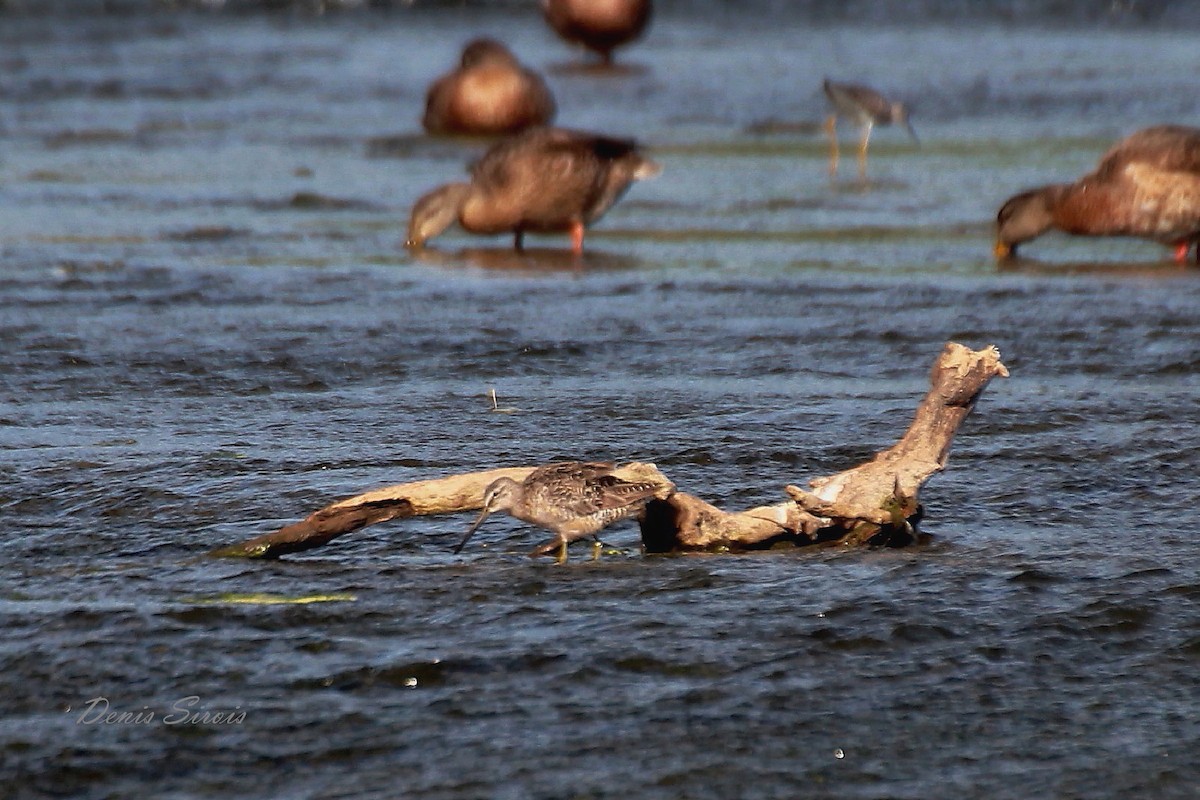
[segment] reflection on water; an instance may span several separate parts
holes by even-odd
[[[0,556],[0,777],[12,797],[690,797],[1192,797],[1200,780],[1200,700],[1195,691],[1200,559],[1191,525],[1200,488],[1200,271],[1168,263],[1155,243],[1044,237],[1030,259],[997,263],[990,254],[998,204],[1023,187],[1082,175],[1113,140],[1151,122],[1200,123],[1195,36],[1184,4],[1054,4],[1026,28],[1006,4],[901,4],[666,3],[619,74],[552,68],[572,58],[527,6],[393,6],[342,13],[62,15],[5,2],[0,18],[0,506],[6,529]],[[334,500],[379,486],[488,467],[570,458],[653,461],[684,490],[730,510],[782,501],[784,486],[847,468],[896,441],[926,388],[928,367],[947,340],[1001,347],[1013,377],[987,389],[958,435],[948,467],[925,487],[927,547],[899,551],[612,557],[557,566],[527,560],[528,528],[498,519],[471,554],[452,554],[468,518],[421,518],[370,526],[303,556],[268,564],[206,559],[209,549],[281,527]],[[639,138],[665,169],[592,228],[582,258],[548,235],[520,254],[510,241],[450,233],[416,255],[401,246],[412,200],[463,170],[485,143],[424,138],[417,127],[426,86],[468,37],[497,35],[552,81],[562,124]],[[826,73],[877,84],[912,100],[923,143],[874,136],[868,183],[829,180],[820,80]],[[184,697],[211,711],[244,710],[238,725],[81,724],[79,711],[102,695],[116,711],[166,713]],[[623,527],[605,539],[629,547],[638,533]],[[844,23],[851,11],[888,25]]]
[[[1170,251],[1164,250],[1163,258],[1158,261],[1107,261],[1103,262],[1089,261],[1048,261],[1022,256],[997,260],[997,269],[1001,272],[1040,275],[1092,275],[1134,278],[1193,279],[1197,272],[1194,264],[1180,264],[1171,257]]]
[[[525,247],[521,252],[511,248],[467,248],[451,251],[443,251],[428,247],[414,252],[412,256],[415,262],[425,265],[451,268],[465,266],[487,270],[519,272],[605,271],[634,269],[646,265],[640,260],[625,254],[587,248],[581,255],[566,249]]]

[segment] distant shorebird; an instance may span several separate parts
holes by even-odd
[[[835,111],[826,120],[826,128],[831,144],[831,160],[829,169],[830,175],[837,175],[839,152],[836,127],[838,117],[842,116],[852,121],[860,129],[860,141],[858,151],[859,178],[866,178],[867,151],[872,128],[877,125],[883,126],[895,123],[904,125],[915,142],[920,142],[909,120],[906,107],[901,103],[891,101],[880,93],[868,87],[834,82],[826,78],[823,83],[823,89]]]
[[[465,231],[478,234],[514,233],[514,249],[522,250],[524,232],[570,232],[573,253],[582,253],[585,226],[599,219],[624,193],[634,181],[653,177],[661,171],[659,165],[642,155],[635,142],[564,129],[538,127],[496,144],[473,166],[470,183],[450,183],[419,197],[412,210],[406,245],[417,249],[457,221]]]
[[[1102,157],[1096,169],[1073,183],[1048,185],[1020,193],[1006,201],[998,212],[995,253],[1000,259],[1015,255],[1018,246],[1052,229],[1083,236],[1126,236],[1152,239],[1174,248],[1175,261],[1185,263],[1190,247],[1200,240],[1200,128],[1177,126],[1158,126],[1143,129],[1118,142]],[[1200,263],[1200,250],[1195,256]]]
[[[497,511],[507,511],[511,516],[552,531],[556,537],[532,551],[529,556],[545,555],[557,549],[559,563],[566,562],[568,542],[594,535],[609,524],[641,513],[649,499],[668,496],[675,488],[669,481],[627,481],[613,475],[615,464],[588,462],[561,462],[539,467],[520,482],[507,477],[497,479],[485,489],[483,510],[453,552],[458,553],[489,515]]]
[[[469,42],[463,50],[460,66],[436,80],[428,90],[422,124],[429,133],[440,134],[500,135],[514,133],[532,126],[547,124],[554,118],[556,107],[552,94],[540,75],[522,65],[505,45],[492,39],[482,38]]]
[[[612,65],[612,50],[639,37],[650,20],[652,12],[651,0],[542,0],[543,14],[548,24],[566,41],[579,44],[600,55],[604,65]]]

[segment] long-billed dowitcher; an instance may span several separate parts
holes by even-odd
[[[839,115],[848,119],[859,128],[860,134],[858,153],[859,178],[865,178],[868,146],[872,130],[877,125],[883,126],[895,123],[903,125],[915,142],[920,142],[909,120],[907,108],[901,102],[893,102],[877,91],[865,86],[834,82],[826,78],[823,83],[823,89],[834,110],[825,123],[831,146],[830,175],[836,175],[839,161],[839,150],[836,126]]]
[[[541,76],[522,65],[505,45],[492,39],[480,38],[469,42],[463,50],[459,67],[437,79],[428,90],[422,124],[428,132],[438,134],[496,135],[514,133],[532,126],[548,124],[554,117],[556,107],[552,94]]]
[[[639,514],[650,499],[668,496],[675,488],[666,480],[629,481],[614,475],[615,464],[590,462],[560,462],[538,467],[521,482],[505,477],[492,482],[485,490],[483,509],[453,552],[458,553],[490,514],[506,510],[511,516],[552,531],[556,537],[532,551],[529,556],[541,556],[558,549],[558,563],[566,561],[569,542],[594,535],[609,524]]]
[[[444,185],[419,198],[412,210],[406,245],[417,249],[457,221],[465,231],[478,234],[514,233],[514,248],[522,250],[524,232],[570,232],[573,252],[582,253],[585,226],[599,219],[625,192],[634,181],[652,177],[661,171],[659,165],[642,155],[635,142],[565,129],[537,127],[495,144],[472,168],[471,181]]]
[[[542,0],[543,14],[550,27],[566,41],[579,44],[599,55],[605,65],[612,65],[612,50],[637,38],[645,29],[652,14],[651,0]]]
[[[996,257],[1004,258],[1015,255],[1018,246],[1052,229],[1083,236],[1127,236],[1151,239],[1174,248],[1175,261],[1185,263],[1190,247],[1200,239],[1200,128],[1177,126],[1158,126],[1143,129],[1118,142],[1102,157],[1096,169],[1073,183],[1051,184],[1017,194],[1004,203],[997,214]]]

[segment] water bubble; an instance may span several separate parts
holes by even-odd
[[[836,759],[844,759],[845,755],[844,751],[840,748],[836,748],[833,754]]]
[[[404,686],[408,688],[415,688],[418,684],[418,679],[415,677],[410,677],[405,679]]]

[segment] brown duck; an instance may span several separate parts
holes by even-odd
[[[1073,183],[1048,185],[1020,193],[1006,201],[998,212],[995,253],[1000,259],[1015,255],[1018,246],[1052,229],[1083,236],[1126,236],[1152,239],[1174,248],[1176,262],[1185,262],[1191,245],[1200,239],[1200,129],[1180,126],[1159,126],[1143,129],[1120,141],[1103,156],[1096,170]]]
[[[463,50],[460,66],[436,80],[429,88],[422,122],[425,129],[434,134],[500,135],[514,133],[529,127],[547,124],[554,118],[556,107],[552,94],[539,74],[523,66],[503,44],[492,39],[482,38],[471,41]]]
[[[578,44],[598,54],[605,65],[612,65],[612,50],[639,37],[647,26],[652,13],[651,0],[542,0],[543,15],[550,26],[563,40]]]
[[[628,481],[614,475],[615,464],[591,462],[559,462],[537,468],[521,482],[505,477],[492,482],[485,490],[483,509],[453,552],[460,552],[480,525],[494,512],[504,510],[515,518],[553,531],[555,538],[531,552],[529,556],[545,555],[557,550],[559,564],[566,560],[568,543],[596,534],[611,523],[640,514],[650,499],[668,497],[674,490],[674,484],[665,480]]]
[[[477,234],[514,233],[514,248],[522,250],[524,232],[569,232],[574,253],[582,253],[585,226],[599,219],[624,193],[634,181],[652,177],[662,171],[659,165],[643,156],[635,142],[565,129],[540,127],[529,130],[494,145],[471,169],[471,181],[444,185],[422,196],[413,206],[405,245],[417,249],[457,221],[465,231]]]

